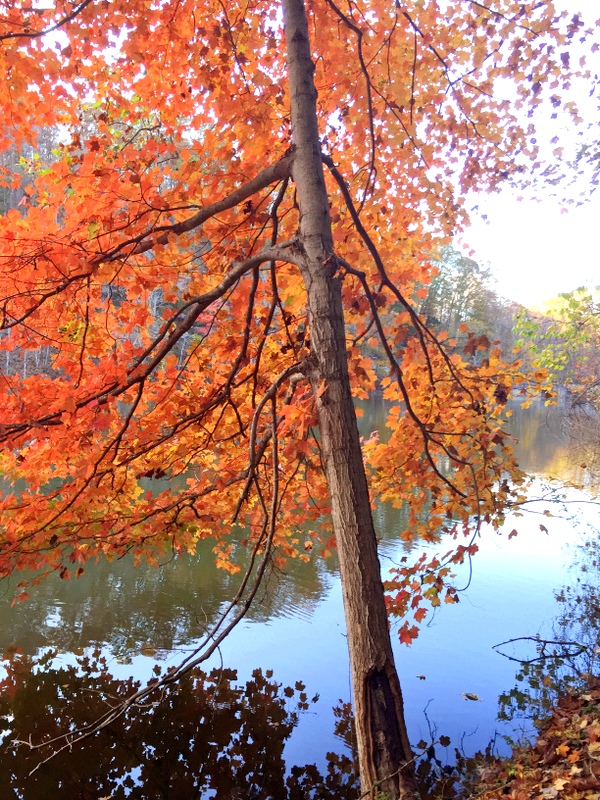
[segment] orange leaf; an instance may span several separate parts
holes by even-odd
[[[400,628],[399,634],[400,642],[409,645],[417,638],[419,632],[417,627],[413,626],[409,628],[408,623],[406,623]]]

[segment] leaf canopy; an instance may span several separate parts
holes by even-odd
[[[290,116],[280,7],[276,2],[108,0],[55,3],[49,8],[7,0],[0,5],[0,179],[4,194],[20,197],[0,215],[1,469],[13,488],[1,498],[0,576],[18,569],[59,569],[65,577],[93,555],[118,556],[130,550],[154,559],[157,549],[193,551],[197,540],[213,537],[217,562],[230,569],[239,537],[260,542],[269,512],[278,519],[276,539],[280,555],[305,557],[306,526],[317,523],[327,541],[327,493],[322,476],[312,391],[301,370],[311,350],[304,284],[298,266],[298,209],[290,176]],[[489,190],[524,170],[539,155],[526,114],[547,101],[577,117],[567,92],[575,74],[568,65],[569,47],[593,34],[578,15],[557,14],[552,3],[408,1],[402,4],[363,0],[339,6],[332,0],[308,3],[326,177],[343,289],[351,377],[357,398],[369,395],[383,369],[385,397],[390,401],[390,439],[366,443],[374,495],[397,504],[412,501],[405,539],[466,531],[472,514],[496,519],[512,495],[503,474],[520,479],[500,417],[509,394],[526,379],[481,338],[463,353],[429,330],[412,307],[430,280],[429,256],[465,221],[464,196],[468,190]],[[401,593],[424,565],[400,573],[395,608],[404,609]],[[424,598],[439,603],[441,573],[421,586]],[[450,560],[460,560],[471,552],[462,544]]]

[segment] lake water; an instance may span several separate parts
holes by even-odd
[[[67,750],[29,776],[41,755],[10,747],[9,740],[60,732],[94,718],[108,697],[123,697],[135,680],[147,682],[157,666],[164,670],[180,661],[233,592],[237,579],[214,569],[209,545],[195,558],[181,558],[159,569],[135,568],[128,560],[88,567],[80,580],[49,579],[31,591],[28,602],[10,607],[15,584],[0,584],[0,649],[7,655],[0,685],[0,798],[42,799],[61,788],[65,797],[95,798],[287,797],[322,796],[351,797],[346,761],[327,761],[327,752],[346,753],[350,685],[341,595],[334,559],[317,559],[309,564],[291,563],[285,573],[272,576],[259,602],[204,669],[225,668],[218,673],[197,676],[177,693],[170,691],[162,708],[147,708],[73,752]],[[572,488],[561,516],[545,517],[544,510],[559,511],[548,501],[533,502],[525,516],[508,521],[504,531],[519,530],[512,539],[483,530],[471,580],[458,605],[441,607],[410,648],[394,643],[412,743],[445,735],[468,754],[485,747],[494,737],[501,753],[509,748],[502,736],[516,737],[532,729],[529,719],[498,720],[498,697],[514,689],[519,664],[497,653],[493,645],[520,637],[557,638],[557,617],[564,622],[565,606],[554,595],[579,580],[572,563],[582,560],[582,546],[596,537],[597,506],[579,503],[588,496]],[[561,414],[541,406],[515,413],[513,429],[520,442],[521,465],[535,477],[531,497],[548,494],[548,477],[594,485],[588,469],[581,469],[561,431]],[[377,511],[383,570],[394,565],[405,552],[394,531],[397,512]],[[294,778],[304,794],[284,782],[293,765],[315,764],[321,776],[305,771]],[[503,649],[510,655],[535,656],[535,643],[523,641]],[[373,404],[366,424],[378,427],[384,408]],[[588,560],[587,586],[594,583],[593,567]],[[329,773],[328,789],[316,789]]]

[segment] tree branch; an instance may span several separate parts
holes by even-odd
[[[71,13],[67,15],[52,26],[41,31],[34,32],[30,31],[15,32],[4,34],[0,34],[0,41],[15,38],[26,38],[33,39],[42,37],[57,30],[72,20],[82,12],[88,6],[95,0],[84,0],[79,5],[75,6]]]

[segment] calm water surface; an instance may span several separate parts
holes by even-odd
[[[271,577],[267,592],[205,669],[224,666],[219,675],[197,676],[176,695],[170,692],[166,710],[151,709],[76,755],[65,753],[27,778],[34,761],[7,745],[10,738],[60,730],[94,716],[106,695],[123,696],[134,680],[148,681],[156,668],[178,663],[233,592],[237,580],[213,568],[210,544],[195,558],[181,558],[159,569],[135,568],[128,560],[89,567],[79,580],[48,579],[31,592],[27,603],[11,607],[14,585],[0,585],[0,649],[7,654],[0,690],[0,797],[34,800],[61,786],[72,798],[234,796],[283,797],[281,786],[292,765],[314,764],[324,773],[328,751],[343,752],[350,687],[341,595],[334,559],[290,564],[287,573]],[[511,540],[484,530],[473,565],[473,576],[458,605],[442,607],[424,628],[412,647],[395,646],[412,742],[443,734],[469,753],[485,747],[496,734],[499,750],[509,747],[501,737],[532,728],[528,720],[498,721],[498,696],[513,689],[519,665],[497,653],[492,646],[509,639],[531,636],[554,638],[560,608],[554,594],[575,580],[572,564],[580,557],[581,544],[595,536],[596,506],[569,505],[562,517],[545,518],[543,511],[554,507],[542,500],[521,518],[507,521],[506,531],[519,530]],[[515,414],[513,429],[518,439],[522,466],[536,478],[532,493],[543,498],[548,492],[547,477],[590,483],[561,432],[560,415],[541,406]],[[381,508],[377,513],[383,569],[396,565],[405,550],[396,537],[400,512]],[[376,403],[368,410],[367,428],[381,427],[385,409]],[[329,791],[347,792],[343,764]],[[517,645],[527,657],[536,649],[526,642]],[[309,786],[313,777],[304,772],[297,785]],[[586,498],[582,491],[570,490],[569,500]],[[204,784],[197,776],[212,771]],[[118,740],[125,750],[116,756]],[[569,518],[577,509],[578,521]]]

